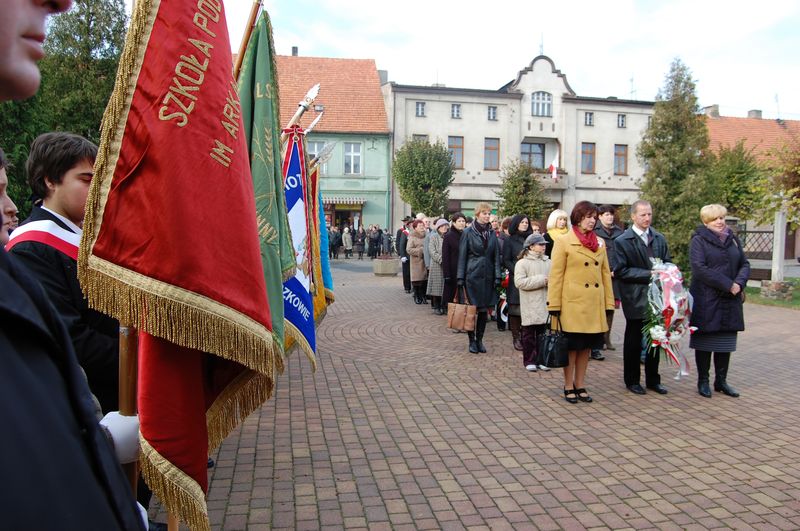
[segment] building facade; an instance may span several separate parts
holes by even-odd
[[[550,58],[540,55],[517,74],[516,78],[496,91],[432,86],[415,86],[384,82],[382,88],[391,134],[391,148],[393,154],[408,140],[418,138],[443,142],[450,149],[456,169],[450,192],[450,211],[469,211],[479,200],[497,204],[496,190],[502,185],[502,166],[513,159],[522,159],[540,170],[548,199],[554,206],[569,210],[580,200],[619,205],[634,202],[638,197],[638,184],[645,170],[636,158],[636,149],[653,113],[654,102],[578,96]],[[400,219],[410,211],[393,188],[393,222]],[[558,179],[552,179],[546,170],[551,164],[557,167]]]
[[[320,184],[327,223],[357,228],[363,225],[379,224],[382,228],[389,226],[391,205],[390,164],[391,158],[389,129],[378,74],[374,60],[303,57],[295,54],[291,56],[275,56],[278,73],[281,124],[288,123],[307,91],[316,84],[320,83],[320,90],[312,108],[301,119],[300,124],[305,128],[322,113],[322,118],[307,136],[307,150],[313,158],[329,143],[334,146],[329,159],[321,166]]]

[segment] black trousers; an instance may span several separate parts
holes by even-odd
[[[402,268],[403,286],[406,291],[411,291],[410,266],[410,259],[402,263]]]
[[[623,354],[624,362],[624,381],[626,386],[640,384],[641,371],[640,364],[643,336],[642,329],[644,325],[644,319],[626,319]],[[654,386],[661,383],[660,376],[658,372],[660,359],[660,355],[655,355],[649,351],[645,359],[645,386]]]
[[[523,366],[534,364],[535,365],[539,365],[540,363],[538,351],[538,341],[539,337],[545,330],[547,324],[540,324],[538,325],[526,325],[521,327],[521,339],[523,348],[522,352],[523,362]]]

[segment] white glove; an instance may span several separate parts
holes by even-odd
[[[404,263],[408,261],[408,257],[405,257],[405,256],[401,258],[401,262]]]
[[[107,413],[99,423],[106,428],[111,435],[114,445],[115,452],[121,465],[136,461],[138,457],[139,447],[139,421],[138,416],[123,416],[117,411]]]
[[[149,528],[149,520],[147,510],[137,501],[136,503],[139,514],[142,519],[144,526],[145,529]]]

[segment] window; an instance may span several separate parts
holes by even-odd
[[[425,134],[416,134],[412,135],[412,141],[417,141],[428,142],[429,140],[429,136]]]
[[[585,174],[591,174],[595,173],[595,151],[596,147],[595,143],[582,143],[582,151],[581,168],[581,172]]]
[[[628,173],[627,167],[628,155],[628,145],[614,145],[614,175],[627,175]]]
[[[497,121],[497,107],[495,106],[488,106],[488,115],[487,117],[489,121]]]
[[[618,128],[626,128],[626,115],[624,114],[618,114],[617,117],[617,124]]]
[[[451,118],[458,119],[462,118],[461,117],[461,104],[451,104]]]
[[[306,141],[306,151],[309,160],[311,160],[318,156],[322,151],[325,146],[325,141]],[[320,167],[320,175],[325,175],[327,171],[327,162]]]
[[[534,168],[545,168],[545,145],[540,143],[521,143],[521,160],[527,163]]]
[[[416,102],[416,116],[419,117],[425,117],[425,102]]]
[[[552,117],[552,95],[549,93],[540,91],[532,94],[532,115],[535,116]]]
[[[345,161],[344,166],[344,174],[361,174],[361,144],[357,143],[345,142],[344,147],[345,152],[344,157]]]
[[[448,147],[455,169],[463,169],[464,137],[448,136]]]
[[[484,169],[489,170],[499,170],[499,146],[500,140],[497,138],[485,138],[484,157]]]
[[[594,124],[594,113],[592,112],[585,112],[584,121],[584,125],[589,126],[593,126]]]

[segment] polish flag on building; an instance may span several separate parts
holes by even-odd
[[[553,180],[557,180],[558,178],[557,174],[558,162],[558,154],[557,152],[551,164],[548,168],[548,173],[549,171],[551,175]]]

